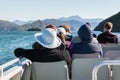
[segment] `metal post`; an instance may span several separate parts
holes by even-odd
[[[3,68],[0,68],[0,78],[4,77],[3,76]]]
[[[107,60],[103,61],[99,62],[101,63],[96,64],[94,68],[93,69],[92,76],[92,80],[97,80],[97,73],[100,67],[106,65],[110,66],[111,65],[120,65],[120,60]]]

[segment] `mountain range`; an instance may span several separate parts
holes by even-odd
[[[35,20],[24,21],[18,20],[16,20],[12,23],[15,23],[19,25],[25,25],[23,24],[33,23],[34,21]]]
[[[20,26],[12,22],[0,20],[0,31],[11,31],[18,30],[16,29]]]
[[[102,21],[104,19],[100,18],[88,19],[84,19],[79,16],[71,16],[67,18],[63,17],[58,19],[64,21],[66,21],[73,20],[83,22],[97,22],[97,23]]]
[[[78,30],[79,27],[83,24],[87,22],[90,22],[91,23],[93,27],[92,26],[93,30],[98,24],[98,23],[102,21],[103,19],[98,18],[92,19],[84,19],[78,16],[71,16],[66,18],[64,17],[56,19],[49,19],[41,20],[37,20],[33,21],[35,20],[25,21],[16,20],[13,22],[0,20],[0,31],[21,31],[22,30],[23,31],[31,29],[34,29],[32,30],[37,29],[42,30],[43,29],[49,24],[53,24],[57,26],[57,27],[65,23],[69,24],[71,26],[71,30]]]

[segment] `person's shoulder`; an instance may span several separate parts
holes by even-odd
[[[79,37],[80,36],[76,36],[72,38],[71,42],[73,43],[77,43],[81,41]]]
[[[114,36],[118,36],[114,33],[113,32],[109,33]]]
[[[44,47],[37,42],[34,42],[32,46],[33,49],[41,49],[39,50],[46,49]]]
[[[115,33],[111,32],[110,31],[110,35],[115,38],[119,38],[118,37]]]
[[[115,34],[113,34],[114,38],[118,39],[118,36]]]
[[[106,32],[103,32],[99,34],[97,38],[100,38],[106,36]]]
[[[38,45],[39,43],[38,42],[34,42],[33,45]]]

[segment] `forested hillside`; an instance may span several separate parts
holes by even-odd
[[[103,25],[107,22],[112,22],[113,24],[113,30],[111,31],[116,32],[120,32],[120,12],[102,21],[94,30],[97,31],[103,31],[103,27],[105,27]]]

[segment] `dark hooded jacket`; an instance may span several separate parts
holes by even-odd
[[[82,25],[79,30],[78,33],[79,36],[81,40],[81,42],[73,44],[72,50],[72,54],[89,54],[99,52],[101,51],[100,44],[96,43],[93,43],[92,41],[93,37],[93,33],[91,29],[88,25]]]

